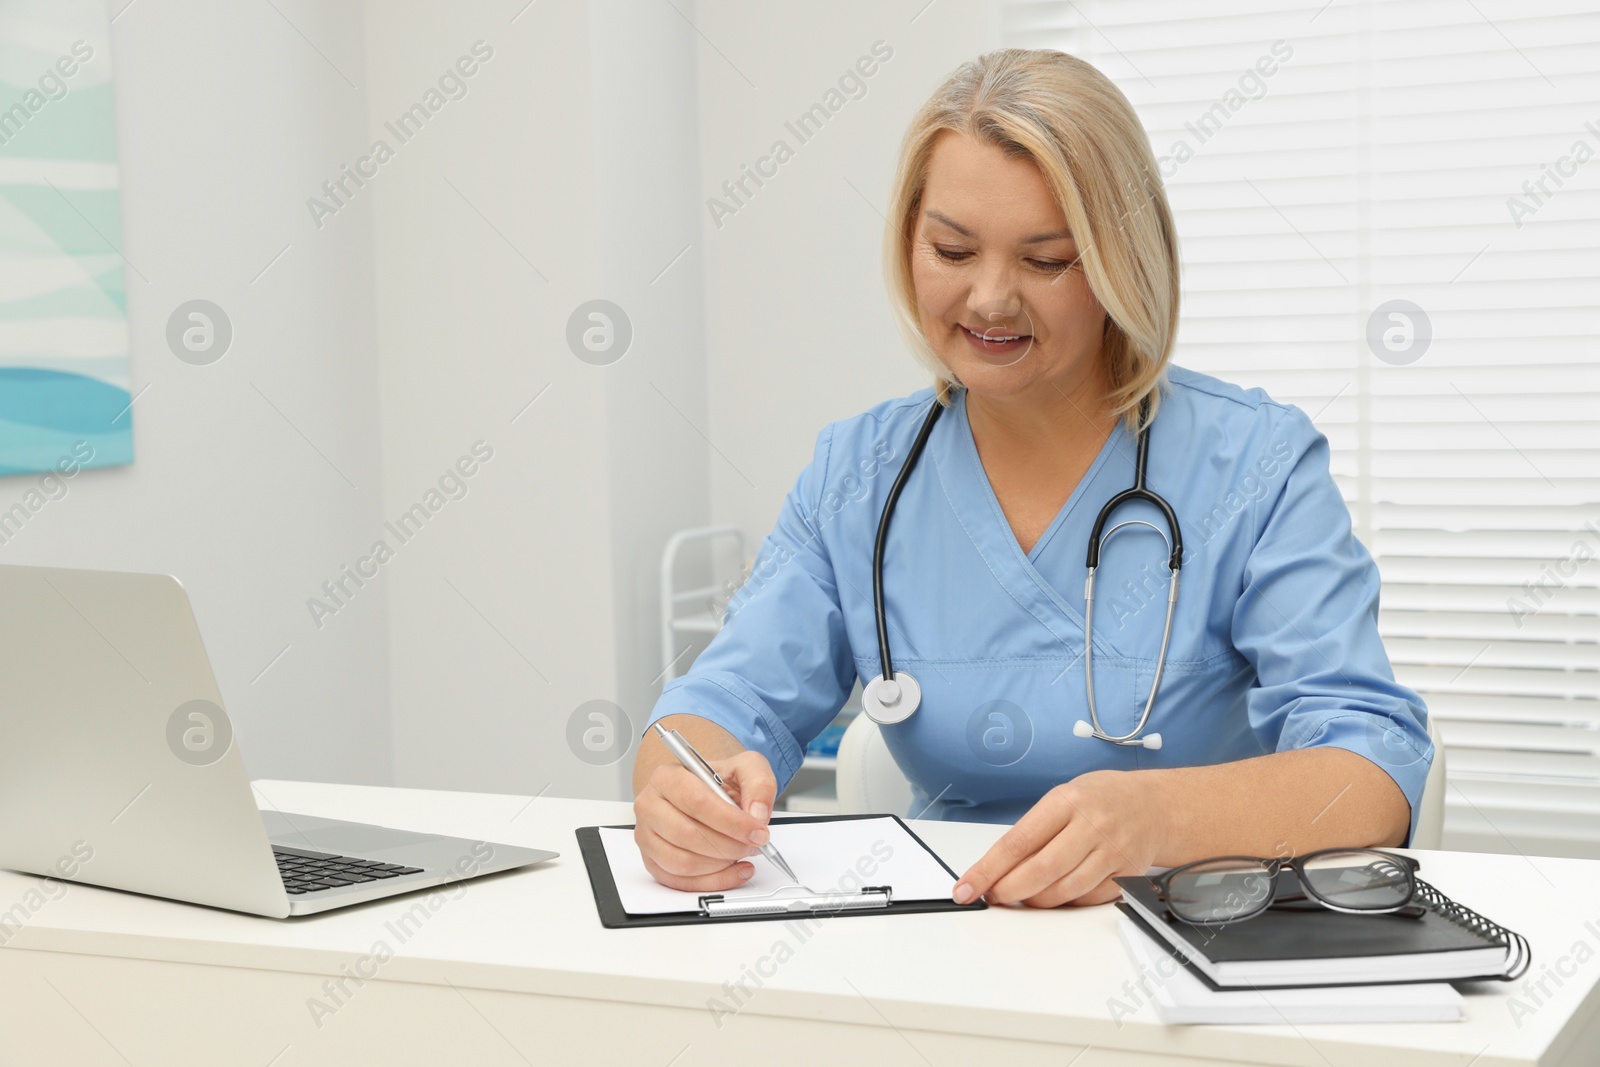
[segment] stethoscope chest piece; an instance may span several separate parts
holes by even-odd
[[[880,725],[894,725],[910,717],[920,704],[921,692],[919,683],[908,673],[896,671],[892,679],[886,679],[880,675],[872,678],[864,687],[862,700],[863,712],[874,722]]]

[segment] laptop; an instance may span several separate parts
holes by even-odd
[[[307,915],[547,861],[556,852],[258,808],[185,590],[168,575],[0,565],[0,823],[0,868],[276,918]]]

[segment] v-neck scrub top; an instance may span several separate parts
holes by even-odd
[[[1135,480],[1136,438],[1119,422],[1056,517],[1029,552],[1022,552],[986,476],[969,426],[965,391],[955,390],[897,504],[885,551],[884,591],[894,668],[911,673],[922,686],[922,705],[906,722],[882,728],[886,744],[914,790],[912,813],[924,818],[1014,822],[1053,787],[1087,771],[1217,764],[1283,750],[1332,746],[1357,752],[1387,771],[1410,802],[1412,832],[1432,754],[1423,701],[1395,679],[1376,626],[1380,581],[1375,563],[1353,534],[1349,511],[1329,471],[1329,443],[1300,409],[1183,368],[1170,367],[1150,434],[1147,485],[1170,502],[1181,523],[1185,558],[1166,666],[1148,726],[1164,738],[1158,751],[1073,736],[1074,722],[1087,718],[1083,584],[1088,540],[1100,507]],[[833,720],[856,684],[880,673],[872,592],[872,549],[885,498],[933,401],[929,388],[825,427],[718,633],[685,675],[667,684],[649,719],[687,712],[715,722],[771,763],[781,790],[796,773],[808,742]],[[1167,549],[1159,533],[1135,524],[1108,540],[1097,572],[1093,644],[1096,704],[1106,733],[1123,735],[1137,723],[1153,677],[1167,605]],[[1119,507],[1110,525],[1141,517],[1166,530],[1158,510],[1135,501]]]

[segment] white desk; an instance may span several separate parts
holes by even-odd
[[[1148,1006],[1115,1020],[1111,997],[1132,1005],[1122,986],[1136,976],[1115,933],[1112,907],[834,918],[804,941],[779,921],[607,931],[600,926],[572,830],[579,825],[632,822],[629,804],[262,781],[257,792],[276,807],[558,850],[553,863],[456,887],[399,938],[394,924],[426,898],[416,894],[293,921],[268,920],[77,885],[33,912],[0,953],[0,1065],[133,1065],[479,1064],[638,1064],[653,1067],[742,1064],[970,1065],[1290,1064],[1323,1067],[1600,1064],[1600,862],[1424,852],[1422,874],[1453,896],[1526,934],[1535,948],[1532,978],[1561,969],[1537,1008],[1522,988],[1491,982],[1468,993],[1468,1021],[1456,1024],[1165,1028]],[[977,824],[915,823],[915,830],[958,871],[978,857],[1002,828]],[[751,990],[741,1010],[719,1020],[707,1004],[742,978]],[[21,901],[37,879],[0,871],[0,912]],[[1533,1009],[1516,1019],[1508,1009],[1514,991]],[[323,985],[346,974],[344,996]]]

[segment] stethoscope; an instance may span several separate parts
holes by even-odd
[[[1109,500],[1098,513],[1089,541],[1085,587],[1085,673],[1089,720],[1074,723],[1074,736],[1097,738],[1114,744],[1158,749],[1163,745],[1160,733],[1139,736],[1147,725],[1163,674],[1177,600],[1183,551],[1180,526],[1175,512],[1165,499],[1146,487],[1149,435],[1148,424],[1138,433],[1135,483]],[[1168,547],[1169,584],[1167,609],[1160,648],[1151,687],[1138,723],[1125,735],[1110,735],[1102,729],[1095,701],[1092,632],[1095,577],[1104,543],[1125,527],[1142,525],[1158,532]],[[936,397],[889,492],[877,530],[873,559],[873,591],[881,674],[865,684],[862,709],[872,721],[884,726],[903,722],[916,711],[921,701],[921,686],[911,674],[893,669],[883,591],[883,556],[892,514],[905,483],[918,461],[943,407]],[[1145,500],[1161,511],[1168,527],[1167,532],[1144,519],[1130,519],[1104,529],[1115,509],[1131,500]],[[1146,400],[1140,415],[1149,410]]]

